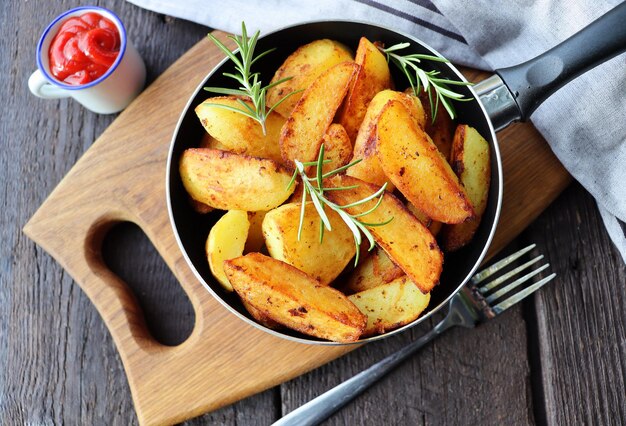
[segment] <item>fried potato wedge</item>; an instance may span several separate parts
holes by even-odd
[[[283,205],[267,213],[263,221],[262,229],[268,251],[273,258],[286,262],[318,280],[321,284],[328,285],[339,275],[354,255],[356,251],[352,232],[337,213],[329,209],[325,210],[331,225],[332,231],[325,230],[320,244],[320,217],[313,203],[308,201],[305,205],[304,217],[301,235],[298,240],[298,232],[302,203],[298,202]]]
[[[324,159],[331,161],[323,165],[323,173],[326,173],[348,164],[352,156],[352,144],[345,130],[341,124],[333,123],[329,127],[326,133],[323,137],[322,142],[324,145]]]
[[[367,324],[362,336],[367,336],[384,333],[407,324],[417,319],[427,306],[430,300],[430,293],[423,294],[408,277],[404,276],[392,281],[373,288],[356,293],[347,297],[367,316]]]
[[[423,104],[426,118],[424,130],[431,138],[433,142],[446,159],[449,160],[455,128],[455,124],[445,109],[440,104],[437,109],[437,113],[434,120],[432,118],[432,112],[430,103],[427,92],[421,91],[419,95],[420,100]],[[410,87],[406,92],[414,93]],[[435,99],[435,94],[432,98]]]
[[[256,308],[249,303],[245,299],[241,299],[245,309],[249,312],[253,319],[254,319],[262,325],[268,328],[275,330],[282,328],[282,325],[273,320],[262,311]]]
[[[388,64],[384,55],[380,52],[376,46],[365,37],[361,37],[355,56],[355,61],[360,67],[359,71],[354,76],[339,117],[339,121],[345,129],[351,141],[355,140],[369,104],[376,94],[383,90],[391,88],[392,81]]]
[[[362,291],[393,281],[395,279],[405,275],[404,271],[394,263],[382,249],[376,247],[371,254],[359,263],[355,270],[351,273],[345,286],[342,286],[341,290],[348,294],[356,293]]]
[[[423,128],[425,121],[424,111],[418,98],[407,94],[391,90],[383,90],[377,94],[370,102],[360,127],[355,141],[352,160],[361,159],[361,162],[348,169],[347,174],[365,181],[379,185],[388,182],[387,190],[393,191],[394,187],[385,174],[376,155],[376,126],[378,118],[384,106],[391,100],[396,100],[403,103],[407,108],[414,119],[417,125]]]
[[[452,147],[451,160],[452,168],[459,177],[466,190],[474,209],[475,215],[472,219],[463,223],[445,226],[442,232],[442,245],[445,251],[454,251],[464,246],[470,242],[478,227],[487,205],[491,174],[490,151],[488,142],[473,128],[467,125],[459,125],[456,130]]]
[[[244,110],[245,106],[240,103],[243,102],[252,108],[252,102],[248,100],[241,100],[233,96],[221,96],[207,99],[195,108],[196,113],[206,131],[213,137],[228,151],[263,158],[268,158],[278,162],[282,161],[279,144],[279,138],[282,127],[286,119],[276,112],[269,113],[265,122],[266,131],[264,135],[262,126],[256,120],[237,112],[214,105],[220,105],[230,108]],[[222,149],[218,146],[208,146],[212,148]]]
[[[474,213],[469,197],[448,163],[424,131],[417,126],[411,118],[410,113],[402,103],[392,100],[387,103],[378,119],[376,151],[383,170],[387,176],[408,200],[432,219],[446,223],[460,223],[472,217]]]
[[[442,227],[442,223],[438,221],[433,220],[430,218],[422,211],[413,205],[412,203],[408,202],[407,205],[408,210],[425,226],[429,229],[434,236],[437,236]]]
[[[184,151],[179,162],[179,168],[182,182],[189,195],[194,199],[215,208],[225,210],[241,210],[250,211],[269,210],[283,203],[293,193],[293,187],[287,188],[292,176],[291,171],[273,160],[259,158],[236,154],[224,151],[204,148],[192,148]]]
[[[382,226],[367,226],[377,243],[389,256],[411,279],[418,286],[422,292],[427,293],[437,284],[442,270],[443,256],[434,237],[408,210],[396,197],[385,191],[381,204],[374,210],[358,218],[366,224],[379,224],[392,219],[389,223]],[[327,193],[328,198],[337,204],[345,206],[364,199],[376,192],[379,187],[346,175],[339,175],[328,180],[328,186],[345,187],[359,185],[355,188],[338,191],[331,191]],[[372,200],[346,209],[351,215],[369,212],[376,204],[376,200]]]
[[[342,62],[353,60],[353,56],[349,49],[339,42],[327,39],[320,39],[300,47],[288,57],[276,72],[270,83],[271,84],[285,78],[291,77],[289,80],[269,89],[266,95],[266,105],[273,106],[290,93],[300,90],[306,90],[318,76],[330,68]],[[302,95],[301,91],[290,96],[274,109],[285,118],[289,116]]]
[[[352,76],[358,71],[359,66],[352,62],[343,62],[332,67],[318,77],[304,93],[290,115],[282,129],[279,143],[283,160],[291,164],[296,159],[302,162],[308,162],[316,159],[324,135],[332,122],[336,112],[346,93]]]
[[[230,210],[223,215],[214,225],[210,231],[206,243],[206,254],[211,271],[213,275],[226,291],[234,291],[224,272],[224,261],[230,259],[241,256],[244,250],[244,246],[246,242],[250,225],[247,212],[238,210]]]
[[[228,151],[229,149],[224,145],[208,133],[205,133],[201,139],[200,143],[198,147],[203,148],[219,149],[221,150]]]
[[[341,292],[331,287],[323,285],[305,273],[286,263],[258,253],[251,253],[244,256],[226,261],[224,267],[227,277],[238,295],[264,315],[279,323],[308,335],[339,342],[350,342],[358,340],[367,322],[366,316]]]
[[[266,211],[256,211],[254,212],[248,212],[248,219],[250,223],[249,231],[244,250],[244,253],[255,252],[260,252],[265,243],[263,234],[262,229],[262,223],[265,217]]]

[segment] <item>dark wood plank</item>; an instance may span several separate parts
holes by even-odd
[[[6,30],[0,41],[3,72],[0,79],[4,92],[0,133],[5,135],[0,157],[1,240],[0,253],[0,334],[4,343],[0,346],[0,424],[136,424],[136,417],[123,368],[114,345],[96,310],[73,281],[55,261],[22,234],[22,226],[82,154],[115,117],[93,114],[71,100],[40,100],[29,93],[25,80],[35,68],[34,50],[41,31],[50,20],[65,10],[83,4],[76,0],[52,2],[37,1],[11,2],[1,7],[0,23]],[[120,274],[129,280],[148,314],[152,332],[163,341],[173,343],[182,341],[193,325],[193,316],[186,299],[164,263],[142,233],[132,226],[124,225],[110,236],[105,254]],[[208,32],[207,28],[142,10],[128,3],[110,0],[93,3],[113,10],[121,16],[135,45],[145,60],[150,82]],[[276,417],[275,402],[277,391],[272,390],[194,420],[188,424],[267,424]],[[163,300],[169,300],[169,306],[163,306]]]
[[[626,267],[616,249],[612,246],[592,198],[579,184],[571,186],[521,237],[544,246],[553,270],[559,274],[558,282],[538,294],[534,304],[537,346],[540,362],[537,373],[537,381],[544,405],[536,407],[539,411],[537,417],[543,417],[550,425],[577,424],[626,424]]]

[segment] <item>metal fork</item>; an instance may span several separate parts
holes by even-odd
[[[317,425],[359,395],[377,381],[440,334],[455,325],[470,328],[497,316],[540,288],[555,277],[555,272],[494,305],[497,300],[549,267],[547,263],[515,280],[506,286],[501,285],[516,275],[534,265],[542,259],[543,255],[538,256],[503,275],[485,284],[484,281],[536,247],[537,246],[533,244],[505,258],[476,274],[469,281],[449,302],[449,311],[445,318],[430,331],[419,339],[380,361],[357,375],[333,388],[283,417],[272,426],[285,425]]]

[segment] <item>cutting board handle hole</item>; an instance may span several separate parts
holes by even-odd
[[[102,242],[102,257],[107,267],[125,282],[133,293],[143,311],[144,317],[148,330],[154,339],[163,345],[174,346],[181,344],[189,337],[193,330],[195,322],[195,313],[192,305],[188,297],[150,241],[138,225],[130,222],[120,222],[109,229]],[[145,276],[158,277],[156,281],[146,281]]]

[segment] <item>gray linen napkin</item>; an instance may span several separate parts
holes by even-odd
[[[189,20],[232,33],[239,33],[241,21],[245,21],[249,31],[261,30],[262,34],[291,24],[318,19],[346,19],[370,22],[411,34],[429,44],[454,63],[489,70],[514,65],[542,53],[575,33],[620,3],[620,0],[550,0],[539,2],[524,0],[475,0],[471,2],[455,0],[330,0],[306,1],[266,0],[258,2],[247,0],[129,0],[136,5],[165,14]],[[626,262],[626,55],[622,54],[578,78],[559,91],[538,108],[531,120],[565,167],[595,198],[609,234]]]

